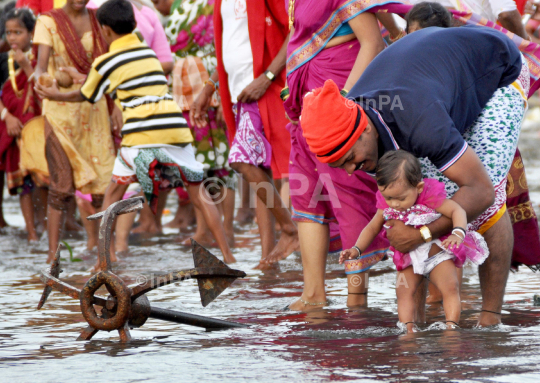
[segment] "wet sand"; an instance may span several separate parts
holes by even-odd
[[[330,255],[327,268],[327,288],[331,305],[324,309],[306,314],[282,310],[302,293],[302,275],[300,257],[294,254],[281,263],[279,269],[265,272],[252,269],[260,257],[260,240],[246,227],[237,232],[234,256],[240,261],[232,267],[246,271],[247,277],[238,280],[205,309],[201,305],[196,281],[190,280],[160,288],[148,295],[151,305],[250,324],[249,328],[209,332],[193,327],[149,319],[143,328],[130,331],[134,340],[127,344],[119,344],[117,332],[99,332],[91,342],[74,341],[86,325],[77,300],[53,292],[42,310],[35,310],[43,289],[38,272],[46,266],[46,238],[36,245],[26,245],[17,199],[8,196],[5,205],[6,220],[13,226],[3,230],[0,236],[0,376],[2,381],[94,382],[106,379],[117,382],[152,381],[241,381],[254,380],[263,382],[347,380],[364,381],[423,381],[538,382],[540,378],[540,307],[533,306],[533,295],[540,292],[540,276],[525,267],[510,275],[503,310],[503,325],[487,329],[474,328],[480,308],[480,292],[477,271],[469,265],[464,271],[462,329],[452,332],[442,331],[444,315],[441,304],[429,305],[427,311],[428,323],[416,334],[404,335],[397,327],[394,268],[391,261],[380,262],[373,270],[367,307],[351,310],[346,307],[347,289],[343,268],[337,264],[337,255]],[[190,235],[167,229],[164,235],[147,239],[131,237],[129,254],[122,256],[114,270],[130,285],[155,275],[168,271],[194,267],[190,249],[180,243]],[[536,131],[540,123],[540,109],[531,114],[539,123],[527,120],[520,142],[535,208],[540,202],[540,137]],[[96,254],[84,253],[84,238],[79,234],[66,239],[83,262],[63,262],[61,279],[80,289],[91,275],[88,271],[95,261]],[[66,250],[63,258],[70,258]]]

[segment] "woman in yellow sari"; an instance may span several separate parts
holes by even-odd
[[[52,261],[56,250],[66,214],[67,205],[73,200],[76,189],[85,194],[92,194],[93,205],[97,208],[101,207],[104,192],[110,180],[115,157],[114,145],[110,127],[108,102],[104,99],[94,105],[87,102],[77,103],[68,103],[45,100],[43,104],[45,152],[50,182],[47,214],[48,218],[49,248],[48,262]],[[36,78],[45,72],[56,79],[59,85],[67,92],[79,89],[81,85],[74,82],[63,68],[73,67],[82,74],[87,74],[94,59],[107,51],[107,47],[101,35],[95,12],[86,8],[87,1],[68,0],[63,8],[55,9],[40,16],[37,22],[34,37],[34,43],[39,44]],[[97,226],[88,221],[86,225],[89,249],[97,244]]]

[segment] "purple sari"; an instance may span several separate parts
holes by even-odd
[[[287,52],[287,83],[289,87],[290,98],[285,102],[285,108],[290,118],[297,119],[300,115],[303,95],[314,88],[321,87],[326,79],[333,79],[339,87],[343,87],[355,63],[360,47],[357,39],[328,49],[323,49],[342,25],[362,13],[367,11],[372,12],[385,11],[389,5],[405,5],[396,1],[374,0],[369,1],[351,0],[296,0],[294,7],[294,33],[289,42]]]
[[[290,180],[291,196],[293,208],[293,219],[298,222],[308,222],[329,223],[332,239],[339,229],[340,241],[331,241],[330,251],[336,251],[339,247],[348,248],[353,246],[362,230],[369,222],[376,212],[375,201],[376,184],[373,178],[361,171],[349,176],[343,169],[335,169],[319,162],[309,149],[302,134],[301,125],[288,124],[292,142],[289,170],[291,175]],[[323,85],[326,80],[333,79],[339,87],[343,87],[354,65],[360,51],[360,45],[357,39],[326,49],[327,44],[342,25],[367,10],[379,8],[390,2],[379,0],[360,1],[356,0],[295,0],[294,25],[295,31],[288,44],[287,79],[290,95],[285,104],[285,109],[291,119],[298,120],[301,114],[302,100],[305,93]],[[346,265],[346,273],[357,273],[367,270],[383,258],[388,247],[388,241],[380,233],[360,259]],[[320,193],[328,197],[327,202],[313,203],[312,196]],[[323,180],[331,180],[331,187],[322,190],[317,188]],[[297,180],[309,180],[302,183]]]

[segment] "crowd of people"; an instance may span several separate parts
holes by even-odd
[[[382,260],[391,257],[397,270],[398,318],[411,331],[425,319],[424,308],[429,287],[429,302],[442,301],[449,330],[459,326],[462,266],[468,261],[478,266],[483,300],[479,325],[499,324],[506,282],[510,268],[540,266],[540,238],[537,218],[529,198],[523,164],[517,144],[529,97],[540,87],[537,16],[534,4],[510,0],[421,2],[414,5],[400,1],[316,0],[153,0],[151,5],[138,0],[19,0],[3,8],[1,62],[5,66],[0,106],[0,177],[2,190],[6,178],[10,195],[18,195],[30,242],[46,230],[49,243],[48,263],[52,261],[64,230],[77,228],[76,209],[87,234],[87,249],[97,247],[98,224],[85,218],[121,199],[140,194],[148,200],[134,229],[135,214],[118,217],[110,260],[116,261],[116,252],[127,250],[129,232],[159,233],[168,192],[175,189],[179,207],[170,227],[195,226],[194,239],[205,246],[218,245],[226,263],[234,263],[234,222],[250,223],[255,217],[261,241],[260,269],[270,268],[295,251],[301,251],[304,280],[303,295],[287,309],[310,310],[327,306],[324,277],[328,252],[340,251],[347,278],[349,307],[367,303],[369,269]],[[532,16],[526,26],[521,22],[524,11]]]

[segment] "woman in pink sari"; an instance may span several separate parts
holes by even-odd
[[[288,5],[290,21],[293,28],[287,54],[287,74],[288,92],[284,89],[285,108],[291,122],[288,126],[292,142],[289,168],[293,218],[298,224],[304,274],[304,290],[299,300],[289,306],[294,310],[304,310],[327,305],[324,284],[327,251],[337,251],[342,246],[351,247],[360,233],[376,212],[375,201],[376,184],[372,177],[363,172],[357,172],[350,177],[344,170],[332,168],[318,161],[310,151],[303,136],[300,121],[303,96],[314,88],[321,87],[328,78],[334,80],[345,93],[354,85],[370,62],[385,47],[374,12],[384,6],[396,2],[377,0],[366,1],[352,0],[291,0]],[[380,234],[360,258],[345,265],[348,276],[348,306],[366,304],[368,270],[385,256],[388,245],[387,240]],[[329,226],[339,225],[339,235],[331,238]]]

